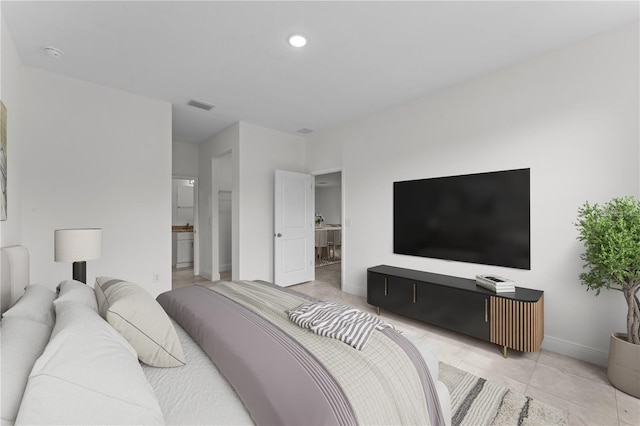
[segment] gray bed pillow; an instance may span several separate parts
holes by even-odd
[[[97,277],[95,286],[95,290],[99,313],[104,318],[134,347],[140,360],[148,365],[156,367],[178,367],[186,364],[184,353],[176,332],[167,314],[158,303],[148,292],[136,284],[108,277]]]

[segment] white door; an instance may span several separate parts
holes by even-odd
[[[277,285],[286,286],[313,280],[315,276],[314,261],[314,206],[313,181],[311,175],[280,170],[276,170],[275,179],[274,246],[274,280]]]

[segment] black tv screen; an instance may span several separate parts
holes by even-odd
[[[530,269],[530,169],[513,170],[406,181],[394,182],[394,253],[400,254],[522,269]]]

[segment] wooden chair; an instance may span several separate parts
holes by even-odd
[[[341,247],[341,229],[327,230],[327,240],[328,254],[331,259],[336,259],[336,248]]]
[[[326,252],[328,257],[328,232],[325,230],[315,230],[315,241],[316,259],[323,259]]]

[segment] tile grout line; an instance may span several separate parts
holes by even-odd
[[[618,398],[618,392],[615,391],[615,389],[614,389],[614,393],[616,404],[616,414],[618,422],[618,425],[621,426],[620,409]]]
[[[565,398],[553,392],[553,389],[540,388],[529,383],[526,390],[533,389],[537,389],[559,399],[586,409],[590,409],[591,408],[577,401]],[[563,368],[549,365],[544,363],[540,363],[544,368],[548,368],[578,378],[578,379],[590,381],[599,386],[605,385],[603,383],[591,378],[585,377]],[[616,414],[617,425],[621,426],[621,422],[619,412],[619,407],[617,393],[613,387],[611,386],[614,393]],[[539,365],[537,360],[534,369]],[[565,410],[569,415],[572,411]]]

